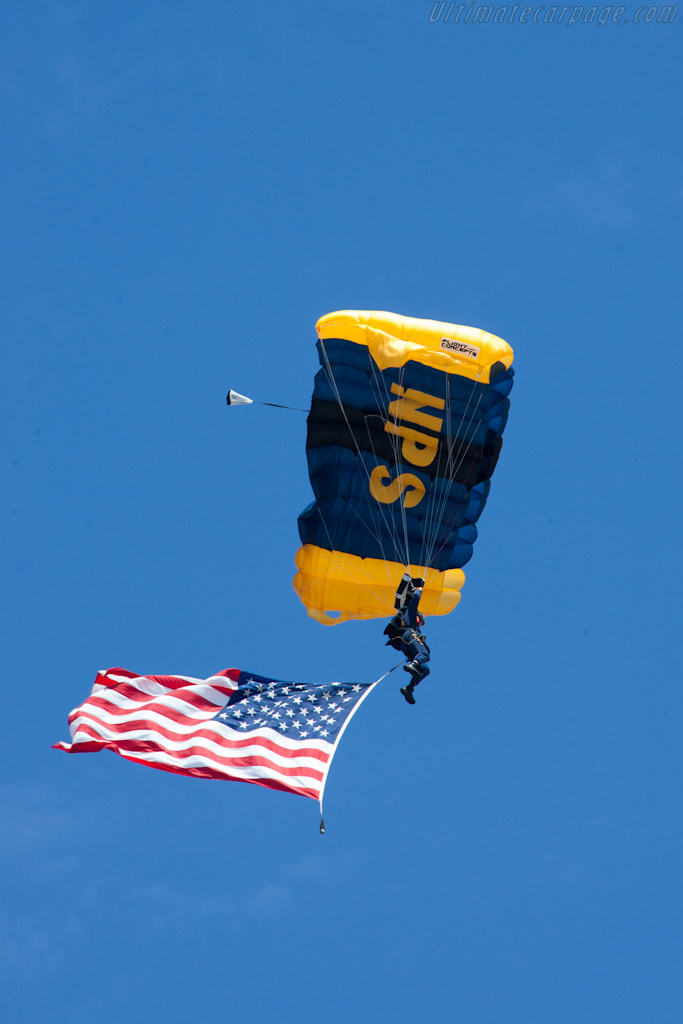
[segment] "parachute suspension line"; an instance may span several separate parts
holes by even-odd
[[[430,488],[426,506],[425,523],[419,558],[411,557],[406,511],[403,501],[400,508],[405,544],[405,569],[415,562],[429,569],[437,544],[441,541],[442,548],[452,534],[449,525],[441,522],[454,485],[452,474],[457,473],[467,454],[470,426],[474,423],[474,432],[477,426],[475,418],[483,393],[481,389],[475,407],[469,414],[469,419],[461,436],[456,450],[455,446],[451,411],[450,384],[450,374],[446,377],[446,434],[447,454],[444,474],[439,474],[444,480],[441,498],[437,497],[436,488]],[[377,373],[371,361],[376,394],[385,400],[387,408],[391,400],[385,378]],[[402,445],[399,435],[390,434],[394,459],[399,473],[403,472]],[[477,388],[472,387],[460,418],[463,422],[467,416]],[[401,367],[400,383],[402,387],[405,367]],[[480,381],[482,368],[479,368],[476,381]]]
[[[470,422],[466,426],[460,448],[456,456],[457,462],[452,473],[457,474],[463,463],[467,455],[467,450],[474,439],[481,418],[476,418],[479,406],[484,395],[484,389],[480,382],[482,369],[480,368],[477,375],[477,383],[479,386],[479,395],[477,401],[470,418]],[[470,476],[475,468],[475,462],[472,460],[465,475],[462,485],[467,489],[470,484]],[[447,523],[444,529],[443,539],[440,546],[437,551],[437,556],[447,542],[450,535],[451,524]],[[472,429],[471,436],[468,438],[469,425],[472,424]],[[462,450],[462,457],[458,456]]]
[[[423,538],[423,556],[428,565],[431,562],[434,544],[434,539],[438,530],[440,506],[436,485],[430,491],[427,509],[427,523]],[[452,423],[450,395],[450,376],[446,374],[446,400],[445,404],[446,436],[446,465],[443,472],[439,471],[439,477],[444,480],[443,489],[443,499],[447,501],[448,489],[448,478],[449,468],[448,461],[451,453]]]
[[[432,552],[434,544],[434,538],[439,527],[440,499],[437,498],[437,489],[435,485],[430,490],[428,498],[426,513],[426,523],[423,535],[422,550],[422,556],[427,564],[431,563]],[[445,423],[446,441],[446,464],[443,472],[439,471],[438,478],[444,480],[444,496],[447,501],[448,460],[451,452],[452,423],[450,396],[450,377],[447,373],[446,378]]]
[[[422,535],[421,550],[421,558],[424,565],[429,566],[431,560],[430,553],[430,535],[434,527],[434,517],[436,514],[437,493],[436,477],[428,491],[425,513],[424,527]],[[446,428],[448,431],[450,424],[450,408],[448,400],[448,395],[449,377],[446,372],[446,393],[445,412]],[[438,449],[437,450],[437,459],[439,458]]]
[[[349,422],[323,339],[319,339],[325,362],[325,371],[350,434],[353,439],[357,454],[369,483],[370,474],[362,457],[362,453]],[[387,571],[387,578],[390,578],[389,566],[395,563],[387,558],[378,524],[372,506],[368,505],[372,525],[362,518],[354,507],[350,503],[348,507],[364,528],[377,540]],[[379,513],[389,534],[393,539],[396,546],[400,550],[399,537],[395,522],[379,507]],[[385,595],[357,577],[344,565],[344,569],[359,586],[381,601]],[[405,547],[405,565],[407,569],[410,563],[406,509],[401,502],[401,510]],[[330,546],[329,550],[337,566],[343,567],[333,544],[328,526],[319,506],[318,511]],[[402,471],[401,447],[400,438],[395,439],[394,435],[388,435],[390,439],[399,471]],[[388,403],[391,397],[385,384],[384,393]],[[404,379],[405,368],[400,369],[400,382]],[[372,374],[377,377],[375,368],[371,360]],[[381,388],[376,386],[377,393],[381,394]]]
[[[441,523],[455,482],[453,477],[461,466],[466,454],[468,445],[467,435],[481,399],[481,390],[477,403],[461,436],[458,451],[453,455],[453,439],[450,390],[450,379],[447,379],[447,421],[446,428],[447,456],[444,471],[440,475],[444,482],[442,497],[437,499],[435,490],[431,508],[430,518],[431,526],[425,536],[426,558],[428,562],[432,561],[437,543],[443,538],[440,551],[451,535],[451,529],[448,523]],[[464,422],[476,388],[472,387],[465,408],[460,418],[460,423]],[[478,383],[481,372],[481,368],[477,376]]]
[[[381,602],[384,600],[385,596],[383,592],[374,588],[366,582],[355,575],[347,566],[343,566],[340,560],[337,556],[337,552],[332,546],[329,550],[334,559],[336,566],[344,571],[360,587],[377,599]],[[321,513],[321,520],[325,529],[330,545],[332,544],[328,528],[324,518]],[[385,564],[388,564],[385,559]]]
[[[326,373],[336,399],[356,448],[359,459],[369,481],[370,475],[362,459],[362,454],[359,447],[345,411],[337,383],[328,357],[323,339],[320,339],[321,348],[324,356]],[[380,547],[385,565],[389,564],[383,545],[381,535],[373,517],[371,524],[362,519],[354,507],[349,503],[348,507],[359,520],[363,526],[375,539]],[[318,505],[317,510],[324,528],[330,546],[328,550],[338,568],[342,568],[342,563],[334,546],[327,523],[320,507]],[[344,567],[344,571],[348,572],[352,579],[361,587],[381,601],[384,595],[368,585]],[[391,531],[391,524],[386,521],[386,515],[379,509],[389,530]]]
[[[254,400],[254,404],[258,404],[271,407],[293,411],[297,411],[306,413],[310,413],[310,409],[305,409],[297,407],[293,407],[276,403],[264,402]]]
[[[355,446],[359,461],[365,472],[369,482],[370,476],[363,460],[361,451],[352,429],[346,413],[325,346],[324,341],[320,339],[321,346],[325,360],[325,369],[330,383],[350,434]],[[363,524],[376,539],[384,557],[384,551],[379,530],[373,519],[374,530],[366,523]],[[325,528],[329,539],[329,532],[325,523]],[[350,504],[349,507],[357,514]]]
[[[404,558],[404,564],[407,569],[411,563],[411,543],[408,528],[408,517],[405,513],[405,502],[402,497],[398,499],[401,523],[403,528]],[[403,442],[398,434],[388,433],[390,439],[396,465],[399,476],[403,471],[403,462],[402,458]],[[386,407],[388,411],[391,396],[385,380],[380,374],[379,378],[371,359],[371,366],[377,392],[380,398],[386,398]],[[405,367],[401,366],[398,377],[398,385],[402,390]],[[385,417],[384,422],[388,423]]]
[[[425,523],[419,563],[428,569],[434,556],[436,547],[440,544],[438,555],[451,536],[451,526],[442,522],[455,482],[453,478],[462,466],[471,440],[474,436],[478,423],[476,415],[483,396],[483,389],[480,385],[482,367],[478,367],[476,385],[470,389],[465,407],[459,419],[461,425],[467,420],[463,431],[454,431],[451,412],[450,375],[446,375],[446,441],[447,449],[445,471],[438,475],[444,479],[442,494],[438,498],[436,488],[430,488],[426,506]],[[377,404],[388,409],[391,398],[386,380],[376,369],[374,362],[370,359],[376,395],[382,400]],[[404,539],[405,569],[416,560],[411,557],[407,517],[404,502],[400,502],[400,510]],[[399,435],[389,434],[395,463],[399,474],[404,471],[401,439]],[[402,386],[406,367],[401,367],[399,382]],[[471,409],[476,391],[478,395],[475,406]],[[467,487],[466,479],[461,486]]]
[[[406,551],[406,571],[411,563],[410,553],[410,543],[405,499],[400,501]],[[403,473],[403,462],[402,458],[403,450],[403,444],[396,435],[395,451],[396,450],[399,463],[399,472]],[[404,390],[403,385],[405,370],[405,365],[400,370],[400,379],[399,386]]]
[[[361,453],[359,447],[345,411],[341,397],[327,353],[323,339],[319,339],[325,360],[325,368],[329,382],[333,390],[336,399],[343,416],[359,457],[359,461],[363,466]],[[382,545],[379,529],[373,521],[373,527],[366,523],[364,525],[377,541],[381,549]],[[319,510],[331,547],[330,550],[335,551],[327,526],[321,511]],[[348,507],[355,513],[353,507],[349,502]]]
[[[435,526],[430,538],[429,559],[435,558],[435,550],[440,541],[440,545],[436,554],[436,558],[440,554],[451,535],[452,523],[441,523],[455,482],[454,477],[461,467],[466,456],[469,445],[468,433],[471,425],[474,421],[473,438],[477,427],[475,417],[483,395],[483,389],[479,388],[479,397],[467,423],[460,437],[458,449],[454,456],[450,445],[444,475],[445,487],[443,496],[435,510],[434,521]],[[476,388],[472,387],[465,408],[460,419],[460,423],[464,422]],[[480,379],[481,371],[480,367],[476,379],[478,384]],[[466,479],[461,486],[467,487]]]
[[[376,365],[369,354],[370,364],[375,390],[380,408],[388,407],[391,401],[391,396],[384,377],[377,373]],[[410,556],[410,545],[407,518],[404,500],[399,499],[400,511],[404,545],[404,564],[407,569],[411,561]],[[391,445],[399,476],[403,473],[402,448],[402,442],[399,435],[387,432],[388,439]],[[391,517],[392,534],[398,541],[398,531],[393,517]],[[399,386],[403,387],[405,369],[403,365],[400,369],[399,380]],[[380,418],[385,425],[387,421],[386,416]],[[400,545],[396,542],[396,547],[400,550]]]
[[[446,464],[443,476],[444,480],[448,480],[449,468],[448,462],[451,454],[452,434],[451,400],[450,395],[450,376],[447,372],[446,380],[445,419],[446,433]],[[437,505],[436,488],[433,488],[432,494],[430,494],[427,512],[427,519],[428,523],[436,524],[439,520]],[[428,527],[423,540],[423,546],[426,545],[424,556],[427,562],[431,561],[432,550],[431,535],[436,533],[436,525]],[[445,484],[445,495],[446,501],[448,494],[448,484]]]
[[[384,519],[395,547],[400,550],[400,537],[394,521],[392,517],[387,515]],[[379,419],[383,422],[382,418],[376,414],[369,414],[364,416],[364,421],[368,427],[368,436],[372,453],[377,460],[378,456],[373,444],[369,426],[369,420],[374,419]],[[377,537],[378,542],[381,548],[381,539]],[[384,560],[387,565],[389,564],[385,556]],[[357,517],[361,518],[357,513],[353,510]],[[371,513],[373,508],[369,506]],[[384,551],[382,547],[383,556]]]
[[[395,516],[387,513],[388,525],[396,550],[402,553],[405,566],[409,561],[409,541],[404,501],[399,501],[401,524],[403,531],[403,547],[401,551],[400,535]],[[374,389],[380,409],[384,407],[385,399],[387,407],[391,399],[384,378],[377,373],[376,365],[368,352],[369,362],[373,380]],[[395,434],[387,433],[399,474],[403,471],[400,440]],[[384,561],[387,568],[387,574],[389,577],[389,564],[396,564],[392,559],[390,563],[385,557]],[[385,416],[374,414],[384,425],[387,421]],[[403,380],[404,368],[400,369],[400,379]],[[372,452],[378,458],[373,445]],[[371,417],[365,416],[366,422]]]
[[[475,392],[479,389],[479,396],[473,410],[469,414],[469,419],[455,449],[450,396],[450,375],[446,376],[446,432],[447,454],[442,497],[438,498],[436,488],[430,488],[426,506],[425,525],[418,563],[426,568],[430,566],[436,546],[441,541],[442,548],[452,534],[449,526],[441,522],[455,482],[452,477],[460,468],[467,454],[470,427],[474,423],[473,436],[477,426],[475,418],[484,390],[472,387],[460,418],[463,422],[468,414]],[[385,377],[379,375],[371,359],[371,367],[377,395],[384,400],[380,405],[388,408],[391,398]],[[417,560],[411,556],[405,503],[401,502],[400,508],[405,546],[405,563],[406,569]],[[396,466],[399,473],[403,473],[402,443],[399,435],[389,434]],[[406,367],[401,367],[399,382],[402,387]],[[475,382],[479,383],[482,370],[480,366]]]
[[[325,367],[328,377],[351,437],[352,437],[361,466],[362,466],[369,483],[370,481],[370,474],[364,461],[363,456],[348,419],[327,353],[323,339],[320,340],[325,362]],[[384,548],[380,533],[373,533],[368,524],[361,520],[366,528],[376,539],[380,548],[385,564],[389,563]],[[379,512],[383,519],[389,533],[391,534],[391,526],[384,511],[380,507]]]
[[[350,572],[345,566],[344,571],[349,573],[353,580],[374,596],[380,599],[384,596],[381,591],[377,591],[373,588],[362,581]],[[332,542],[328,527],[322,512],[318,509],[329,543],[332,545]],[[342,563],[337,557],[336,549],[330,547],[330,553],[334,555],[336,564],[338,568],[342,568]],[[356,510],[349,506],[350,509],[364,526],[366,525]],[[377,538],[379,543],[381,544],[380,538]],[[383,560],[388,564],[386,558]]]
[[[391,397],[384,378],[377,374],[374,363],[371,357],[370,364],[380,409],[388,408]],[[404,565],[408,566],[411,559],[410,541],[408,531],[408,519],[405,513],[405,503],[399,500],[399,506],[400,524],[402,528],[403,540],[402,552]],[[395,465],[400,476],[403,470],[401,455],[401,443],[398,435],[387,432],[387,436],[391,445]],[[391,519],[393,532],[397,542],[398,534],[398,528],[393,515]],[[399,380],[403,381],[404,368],[401,366]],[[379,417],[383,424],[387,423],[386,417]],[[400,551],[400,545],[396,543],[396,550]]]
[[[426,505],[425,525],[421,541],[419,556],[411,551],[411,546],[405,502],[401,502],[400,508],[405,544],[405,568],[410,572],[410,564],[422,565],[425,569],[429,567],[429,560],[426,556],[425,531],[429,530],[430,517],[429,508],[435,504],[434,489],[430,487]],[[395,461],[399,474],[407,468],[403,461],[403,442],[399,434],[389,434]],[[383,375],[378,375],[373,366],[373,374],[377,385],[376,389],[378,394],[385,400],[387,409],[392,399]],[[400,370],[399,385],[403,391],[403,383],[406,370],[404,365]],[[389,422],[385,417],[384,422]]]
[[[353,441],[360,462],[370,481],[370,474],[366,465],[362,458],[359,447],[349,423],[325,346],[325,342],[321,338],[321,345],[325,358],[327,375],[336,397],[338,405],[341,411]],[[377,523],[373,514],[372,525],[360,517],[350,503],[348,508],[359,521],[370,533],[378,543],[385,565],[389,564]],[[323,524],[330,546],[330,552],[333,556],[338,567],[342,567],[332,540],[329,528],[322,510],[318,505],[317,512]],[[380,600],[385,596],[350,573],[352,580],[369,593]],[[388,529],[391,533],[391,525],[381,508],[380,512],[384,519]],[[349,571],[347,567],[343,567],[345,571]]]
[[[348,569],[348,566],[343,566],[340,560],[337,556],[337,551],[331,546],[329,550],[329,554],[333,559],[336,566],[346,572],[353,581],[381,602],[384,596],[381,591],[377,591],[359,578]],[[317,510],[328,538],[328,542],[332,545],[331,539],[327,525],[323,516],[319,509]],[[316,584],[313,583],[301,588],[306,591]]]
[[[479,390],[479,396],[462,434],[457,452],[453,457],[449,448],[446,477],[449,482],[436,519],[438,525],[444,514],[450,494],[455,483],[454,477],[461,467],[466,457],[468,448],[475,436],[478,425],[476,415],[484,394],[484,389],[480,382],[482,367],[478,371],[476,380],[477,388],[473,387],[462,417],[464,421],[475,390]],[[450,538],[453,523],[444,522],[440,534],[437,527],[430,552],[430,558],[438,556]],[[461,486],[467,489],[469,476],[475,466],[473,461]],[[472,425],[471,437],[467,436]]]

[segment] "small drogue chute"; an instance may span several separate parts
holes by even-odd
[[[301,412],[307,412],[309,410],[275,403],[259,401],[243,395],[231,388],[226,395],[226,402],[228,406],[239,405],[244,405],[255,404]]]

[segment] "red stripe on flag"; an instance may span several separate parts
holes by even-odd
[[[169,765],[148,761],[143,758],[126,753],[120,755],[135,763],[188,777],[203,778],[218,781],[227,781],[244,782],[279,791],[291,793],[318,800],[320,796],[320,789],[300,787],[273,779],[266,778],[246,779],[236,777],[232,778],[221,772],[215,771],[209,768],[179,768]]]
[[[99,749],[108,749],[116,751],[130,750],[157,751],[169,759],[181,762],[195,756],[201,757],[218,765],[228,766],[256,766],[267,767],[281,775],[306,776],[312,779],[322,779],[323,773],[317,769],[302,765],[285,766],[256,754],[245,757],[223,756],[212,750],[196,744],[178,751],[165,747],[154,739],[148,740],[119,738],[115,739],[102,738],[94,727],[84,724],[80,731],[97,742]],[[70,747],[70,752],[78,753],[81,748],[81,741]],[[83,746],[91,750],[93,745],[87,740]],[[325,764],[329,758],[327,754],[323,759]],[[260,746],[259,742],[254,742],[251,746]]]
[[[78,717],[99,725],[111,732],[124,736],[130,731],[145,729],[170,741],[182,742],[191,737],[214,740],[217,745],[232,749],[240,749],[257,743],[272,752],[284,757],[307,757],[326,762],[328,757],[326,752],[316,747],[300,746],[292,747],[280,745],[274,740],[259,734],[253,734],[237,739],[230,737],[226,728],[220,725],[216,726],[219,731],[196,727],[196,722],[188,719],[188,725],[195,726],[190,733],[176,733],[155,722],[142,718],[131,718],[124,723],[109,723],[94,715],[88,714],[86,705],[79,712]],[[86,726],[79,723],[77,733],[83,732]]]
[[[123,706],[110,700],[107,696],[106,691],[101,691],[87,699],[81,707],[96,707],[116,717],[120,717],[147,710],[153,710],[172,720],[180,722],[194,723],[201,720],[185,714],[180,710],[164,702],[170,699],[183,702],[197,710],[211,716],[215,715],[226,704],[209,701],[197,694],[191,695],[191,700],[179,695],[179,691],[154,697],[149,696],[143,701],[131,701],[132,706]],[[80,707],[70,713],[69,723],[79,715]]]

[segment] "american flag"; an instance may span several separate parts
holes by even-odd
[[[185,676],[139,675],[118,667],[99,671],[90,696],[68,716],[72,743],[55,743],[55,748],[74,753],[109,749],[130,760],[164,770],[195,777],[249,782],[314,798],[321,803],[327,776],[336,747],[353,714],[377,683],[366,684],[346,682],[316,684],[280,681],[232,668],[203,680]]]

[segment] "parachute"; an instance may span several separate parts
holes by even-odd
[[[294,587],[311,617],[325,624],[393,615],[396,591],[405,573],[426,580],[419,609],[427,616],[448,614],[458,603],[465,576],[462,567],[470,560],[477,535],[477,523],[488,497],[491,477],[500,453],[513,380],[513,349],[502,339],[476,328],[374,311],[338,311],[323,316],[317,324],[320,369],[316,375],[307,432],[308,471],[315,499],[297,518],[302,545],[296,555]]]

